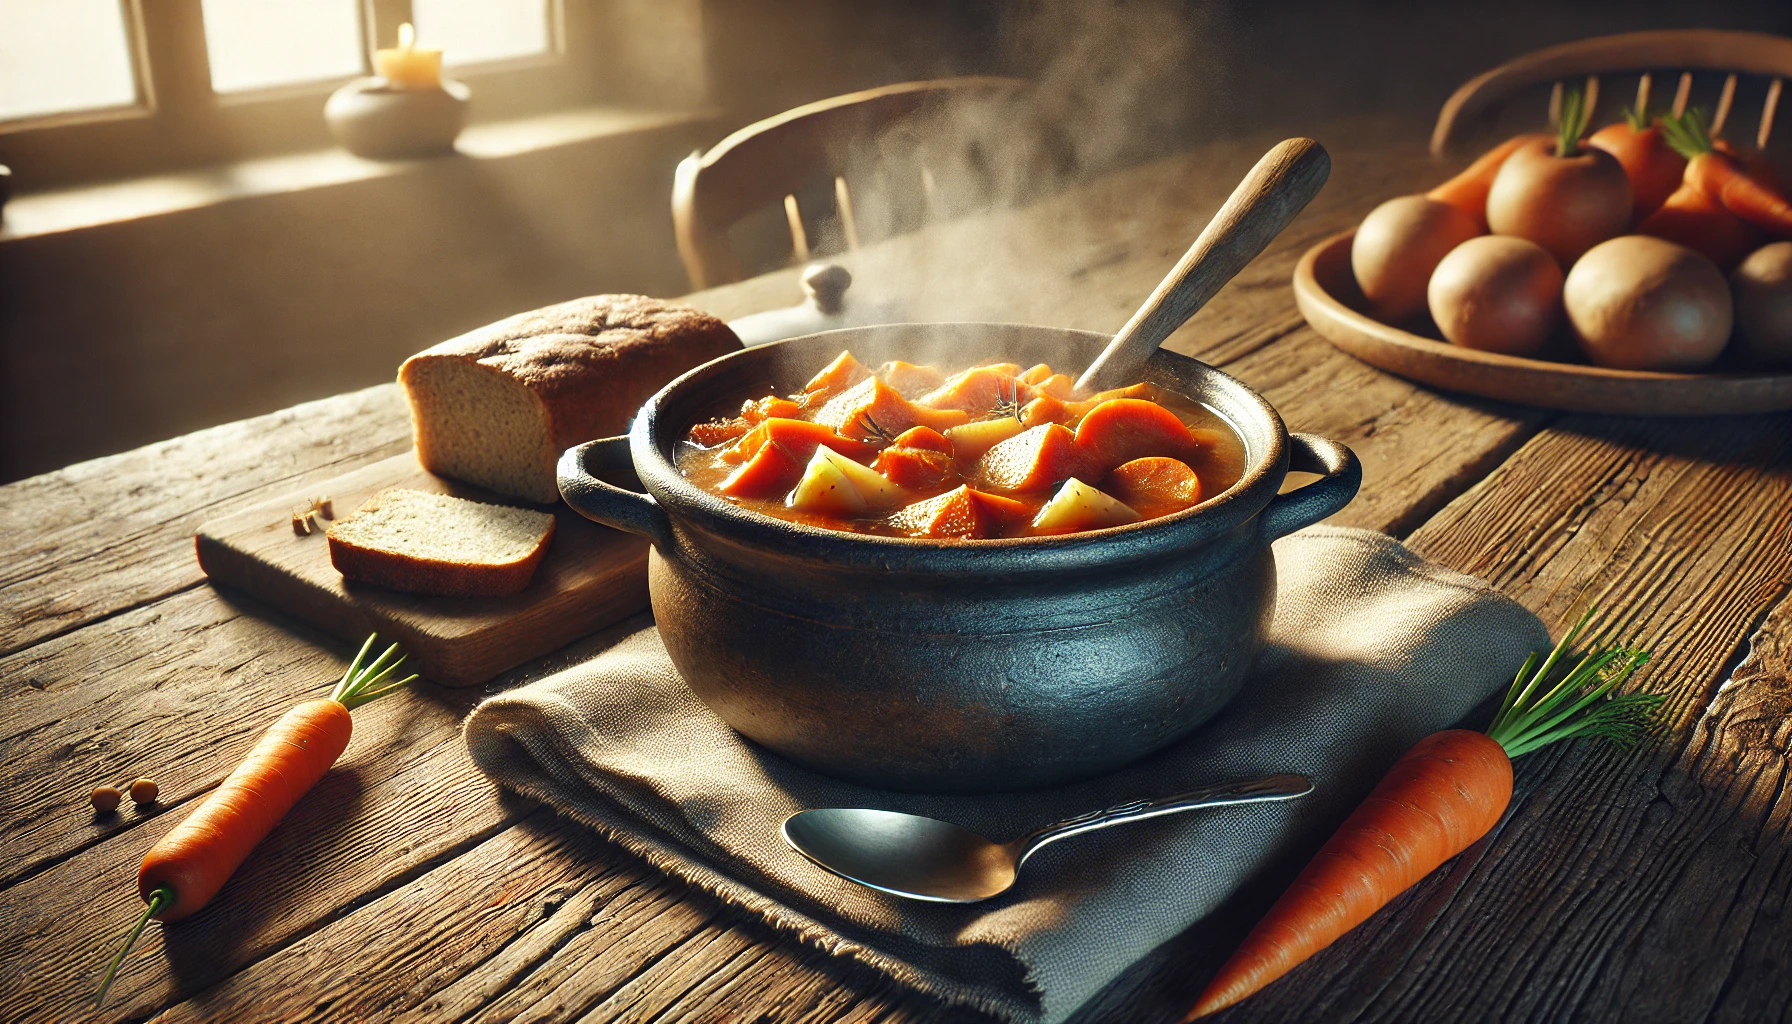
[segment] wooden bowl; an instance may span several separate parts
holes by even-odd
[[[1515,403],[1569,411],[1645,416],[1689,416],[1770,412],[1792,409],[1792,373],[1670,373],[1620,370],[1483,352],[1424,337],[1378,321],[1357,310],[1362,301],[1349,264],[1353,230],[1320,242],[1304,254],[1294,273],[1293,286],[1299,310],[1314,330],[1341,350],[1380,369],[1437,388]]]

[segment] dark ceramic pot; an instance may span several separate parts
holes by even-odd
[[[1194,359],[1160,350],[1150,362],[1145,379],[1210,405],[1236,426],[1247,448],[1247,472],[1232,489],[1190,510],[1138,524],[1061,537],[962,542],[870,537],[801,526],[741,509],[688,483],[674,467],[673,453],[691,424],[746,396],[794,391],[843,348],[870,366],[892,358],[959,365],[994,359],[1081,369],[1110,339],[1088,332],[1004,324],[934,324],[852,328],[752,348],[713,361],[674,380],[644,405],[629,434],[569,449],[559,464],[560,487],[569,505],[592,520],[649,537],[651,605],[670,658],[696,693],[736,730],[787,757],[825,773],[881,788],[969,792],[1021,789],[1091,777],[1121,767],[1180,739],[1215,714],[1239,689],[1263,641],[1274,607],[1275,573],[1269,542],[1338,511],[1356,494],[1361,472],[1350,450],[1330,440],[1287,433],[1277,412],[1245,384]],[[1289,468],[1322,474],[1322,479],[1277,496]]]

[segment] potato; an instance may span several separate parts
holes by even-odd
[[[1743,349],[1753,361],[1767,364],[1792,362],[1792,242],[1780,241],[1761,247],[1743,261],[1729,277],[1734,299],[1735,326]]]
[[[787,506],[798,511],[825,514],[851,516],[863,513],[867,508],[892,504],[903,497],[903,490],[879,473],[825,447],[818,447],[801,478],[786,499]]]
[[[1428,285],[1428,302],[1433,317],[1446,339],[1462,347],[1511,355],[1533,355],[1544,347],[1560,320],[1564,275],[1553,257],[1539,244],[1510,236],[1484,236],[1466,241],[1441,260]]]
[[[1564,267],[1569,267],[1587,250],[1628,230],[1634,206],[1633,191],[1621,165],[1609,152],[1585,147],[1571,157],[1557,157],[1555,140],[1539,139],[1517,149],[1499,168],[1488,195],[1487,218],[1492,233],[1524,238],[1541,244]]]
[[[1730,292],[1722,272],[1707,258],[1687,248],[1651,236],[1627,235],[1603,243],[1588,251],[1569,272],[1563,292],[1567,316],[1583,349],[1594,363],[1606,367],[1635,370],[1688,371],[1708,366],[1724,348],[1734,321]]]
[[[1073,477],[1065,481],[1054,496],[1041,509],[1031,524],[1034,530],[1043,533],[1075,532],[1129,524],[1140,520],[1140,515],[1130,507],[1099,490]]]
[[[1370,212],[1358,228],[1351,247],[1351,268],[1363,293],[1370,303],[1373,315],[1386,322],[1402,322],[1426,309],[1426,286],[1439,260],[1463,242],[1484,232],[1472,217],[1458,207],[1417,194],[1391,199]]]

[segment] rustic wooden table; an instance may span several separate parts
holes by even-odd
[[[466,759],[457,725],[483,692],[422,687],[366,708],[346,758],[257,851],[209,909],[177,927],[150,929],[100,1015],[87,1007],[104,959],[140,908],[133,880],[142,853],[210,789],[284,707],[341,672],[348,650],[287,617],[205,583],[190,538],[202,520],[406,450],[409,424],[395,387],[387,384],[83,464],[0,488],[0,1020],[899,1021],[974,1018],[783,937],[650,869],[541,808],[498,792]],[[1491,581],[1557,629],[1591,599],[1634,619],[1658,658],[1644,678],[1667,697],[1668,729],[1635,751],[1572,744],[1521,761],[1512,812],[1494,833],[1294,974],[1228,1014],[1225,1021],[1550,1019],[1759,1021],[1792,1015],[1792,415],[1659,421],[1556,414],[1442,395],[1383,374],[1338,353],[1302,324],[1287,287],[1297,253],[1387,197],[1434,180],[1420,143],[1361,126],[1332,140],[1332,184],[1284,237],[1171,342],[1260,388],[1292,426],[1348,442],[1366,466],[1363,493],[1336,521],[1390,532],[1430,558]],[[1036,205],[943,224],[860,254],[860,278],[913,296],[916,315],[1014,319],[1112,331],[1156,281],[1270,139],[1223,143],[1121,173]],[[1160,949],[1084,1008],[1081,1020],[1175,1020],[1276,880]],[[160,779],[161,804],[96,819],[85,800],[92,785],[142,773]],[[793,300],[787,272],[694,296],[728,317]],[[616,629],[499,679],[486,693],[566,664],[622,634]]]

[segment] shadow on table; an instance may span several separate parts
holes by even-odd
[[[1709,417],[1672,417],[1650,418],[1567,414],[1551,425],[1554,430],[1626,449],[1637,449],[1685,459],[1767,469],[1785,470],[1792,465],[1792,413]]]

